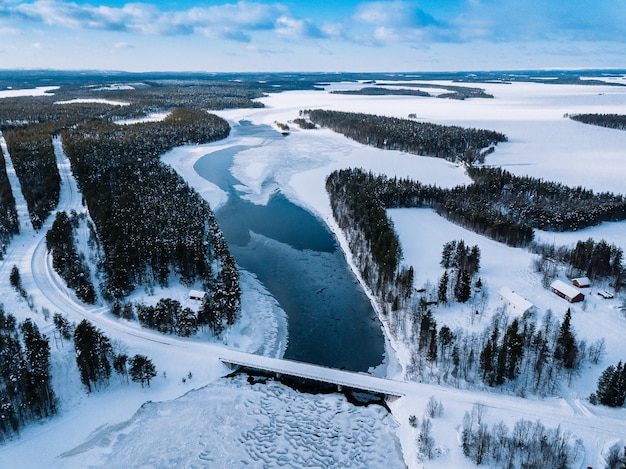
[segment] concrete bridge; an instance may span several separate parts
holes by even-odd
[[[240,352],[233,354],[228,353],[229,358],[220,358],[220,361],[231,369],[244,368],[274,374],[278,377],[283,376],[293,377],[336,385],[340,391],[344,388],[382,395],[391,400],[404,396],[406,383],[375,377],[367,374],[347,371],[285,359],[278,359]]]

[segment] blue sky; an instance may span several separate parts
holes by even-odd
[[[218,72],[239,71],[433,71],[556,68],[626,68],[626,0],[444,0],[364,2],[354,1],[158,1],[128,2],[121,0],[44,0],[24,1],[0,0],[0,68],[109,69],[135,71],[177,70]]]

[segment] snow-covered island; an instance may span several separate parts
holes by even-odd
[[[346,95],[331,91],[359,88],[357,83],[333,83],[320,90],[273,93],[257,99],[264,107],[214,111],[232,126],[229,137],[208,144],[179,146],[165,153],[161,158],[216,210],[225,204],[229,194],[200,176],[193,167],[205,155],[237,147],[230,170],[244,199],[263,206],[278,191],[319,218],[334,233],[349,263],[377,311],[385,339],[385,362],[371,373],[395,383],[404,395],[383,405],[355,406],[340,393],[312,394],[298,391],[273,380],[235,375],[220,361],[228,349],[281,358],[290,342],[285,311],[268,290],[252,273],[240,271],[241,315],[218,339],[207,332],[187,337],[165,335],[111,314],[111,305],[102,299],[86,306],[55,272],[44,239],[54,220],[53,215],[35,231],[5,141],[1,140],[7,174],[15,200],[21,232],[11,240],[0,263],[0,287],[3,309],[21,321],[30,318],[47,338],[51,349],[50,375],[58,406],[55,415],[27,425],[0,446],[0,467],[351,467],[472,468],[480,457],[485,467],[504,467],[505,447],[518,438],[556,442],[569,451],[567,468],[605,467],[610,456],[626,445],[625,409],[592,404],[589,400],[604,369],[626,359],[624,293],[606,277],[576,290],[584,295],[584,301],[571,303],[549,289],[552,279],[571,284],[566,267],[551,259],[550,283],[546,281],[546,265],[538,269],[540,256],[526,247],[510,247],[451,223],[429,208],[387,208],[402,247],[404,265],[413,267],[412,289],[430,297],[429,306],[439,332],[444,327],[466,340],[489,341],[484,332],[495,323],[509,325],[529,312],[540,329],[548,318],[561,327],[568,311],[570,326],[588,358],[572,372],[555,374],[550,388],[538,390],[528,381],[533,375],[530,360],[515,381],[492,387],[474,374],[457,380],[443,358],[453,350],[436,349],[436,360],[420,358],[407,321],[402,323],[387,313],[361,276],[347,239],[334,218],[325,185],[327,176],[338,169],[355,168],[446,188],[472,183],[463,165],[441,159],[364,146],[326,128],[304,129],[293,123],[302,109],[321,109],[372,114],[471,128],[493,129],[509,137],[487,156],[485,165],[504,168],[516,176],[528,176],[600,192],[624,193],[626,132],[583,124],[564,116],[579,113],[624,114],[626,94],[625,86],[512,82],[479,84],[493,98],[460,100],[406,95]],[[158,372],[145,387],[112,373],[109,383],[89,393],[81,382],[72,342],[61,337],[50,318],[58,312],[77,324],[86,318],[109,337],[115,349],[129,355],[147,355]],[[442,249],[445,243],[458,240],[480,249],[480,286],[467,302],[437,302],[437,287],[443,274]],[[626,250],[626,222],[619,220],[572,232],[535,231],[535,240],[548,245],[572,247],[590,237]],[[128,299],[154,305],[161,298],[171,298],[192,309],[197,308],[202,285],[184,285],[173,278],[169,287],[138,288]],[[55,152],[62,183],[57,211],[89,215],[59,140],[55,140]],[[245,135],[243,122],[284,130],[275,123],[289,123],[289,133],[272,140]],[[88,256],[89,230],[80,224],[78,244]],[[24,295],[11,284],[10,273],[17,266]],[[505,300],[519,297],[532,306],[522,311]],[[454,83],[441,81],[442,92]],[[165,118],[165,112],[147,118]],[[590,359],[590,348],[599,355]],[[403,86],[391,81],[384,86]]]

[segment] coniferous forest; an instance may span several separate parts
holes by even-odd
[[[207,325],[215,335],[237,320],[240,303],[239,273],[210,207],[187,183],[170,168],[160,162],[160,156],[175,146],[209,142],[229,136],[230,128],[227,122],[207,112],[205,108],[256,107],[263,105],[252,101],[263,93],[250,87],[224,86],[181,86],[153,83],[129,94],[127,90],[108,92],[105,102],[62,102],[64,95],[94,97],[90,87],[66,87],[51,96],[2,99],[0,103],[0,128],[22,189],[33,228],[39,230],[59,202],[60,177],[52,139],[60,138],[90,214],[59,212],[46,235],[46,245],[52,257],[52,266],[84,303],[93,304],[100,298],[113,302],[113,312],[127,294],[140,286],[166,285],[173,275],[186,285],[200,283],[208,293],[198,313],[187,308],[175,308],[176,302],[165,298],[154,307],[136,304],[138,318],[146,326],[185,336],[195,334],[200,326]],[[55,395],[50,384],[48,340],[29,319],[20,324],[0,307],[0,440],[16,434],[25,423],[51,415],[56,411]],[[86,391],[91,392],[108,384],[113,370],[123,378],[149,385],[156,371],[149,358],[142,355],[131,357],[117,353],[115,344],[87,320],[73,325],[62,314],[54,313],[56,348],[73,341],[77,366]],[[5,167],[5,154],[0,153],[0,255],[19,229],[15,201]],[[125,118],[145,116],[149,113],[164,110],[169,113],[163,121],[132,124],[115,123]],[[86,230],[97,258],[85,259],[85,246],[79,246],[78,233]],[[165,330],[157,314],[148,319],[147,311],[175,313],[173,327]],[[24,299],[31,301],[21,283],[19,271],[15,265],[11,273],[11,283]],[[137,317],[132,313],[123,315],[127,320]],[[95,277],[89,268],[99,270]],[[111,98],[121,99],[119,106]]]
[[[388,337],[411,346],[402,370],[408,380],[519,395],[552,395],[590,364],[597,365],[605,353],[604,338],[588,344],[571,323],[574,309],[536,316],[534,310],[510,317],[505,306],[496,308],[491,318],[471,329],[444,324],[435,308],[459,301],[472,324],[488,310],[487,289],[481,278],[481,249],[460,239],[441,240],[443,277],[416,290],[413,267],[404,265],[402,248],[387,209],[427,207],[449,220],[499,242],[529,249],[543,257],[536,264],[544,270],[549,262],[561,262],[567,275],[606,280],[617,292],[625,273],[622,249],[604,241],[580,241],[572,248],[535,244],[533,230],[574,231],[606,221],[626,220],[626,197],[512,174],[503,169],[483,166],[485,158],[508,137],[496,131],[448,126],[364,114],[308,109],[292,122],[304,130],[324,126],[366,145],[445,159],[465,168],[472,183],[448,189],[356,169],[341,169],[325,179],[333,215],[344,234],[361,279],[373,294]],[[54,97],[0,100],[0,127],[25,197],[31,223],[36,230],[51,226],[45,237],[53,268],[84,304],[109,305],[111,314],[165,334],[189,337],[207,329],[216,337],[237,321],[241,299],[238,270],[209,204],[160,157],[180,145],[208,143],[226,138],[231,130],[227,121],[211,113],[212,109],[263,106],[254,100],[273,84],[239,86],[226,83],[197,86],[147,80],[131,92],[114,86],[106,91],[106,102],[63,103],[63,97],[99,97],[97,85],[62,87]],[[72,324],[59,312],[44,335],[29,318],[20,323],[0,305],[0,441],[14,437],[25,424],[53,415],[61,406],[51,385],[49,339],[61,353],[67,342],[84,390],[89,393],[105,388],[115,378],[148,386],[158,371],[146,355],[127,356],[125,346],[86,320]],[[569,467],[575,443],[562,431],[520,419],[510,431],[503,423],[487,427],[478,404],[458,425],[458,441],[464,454],[476,463],[508,467]],[[603,371],[590,402],[620,408],[626,399],[626,366],[618,361]],[[0,257],[19,228],[15,201],[0,153]],[[55,212],[62,187],[58,167],[60,141],[89,212]],[[161,298],[149,305],[130,300],[129,294],[144,291],[151,295],[156,285],[167,286],[172,280],[194,289],[199,283],[206,294],[195,310],[177,299]],[[623,115],[577,115],[571,119],[624,130]],[[23,282],[15,265],[9,281],[32,312],[39,313],[25,289],[33,283]],[[492,97],[477,88],[450,87],[444,98]],[[369,86],[355,94],[429,95],[417,88],[401,91]],[[432,454],[434,444],[424,417],[417,445],[422,454]],[[126,118],[145,117],[151,113],[168,114],[163,120],[123,123]],[[287,124],[275,123],[289,139]],[[42,320],[49,321],[50,312],[42,307]],[[85,243],[89,243],[92,257],[86,260]]]
[[[626,130],[626,115],[614,114],[571,114],[568,118],[583,123],[621,130]]]
[[[302,115],[307,117],[315,124],[332,129],[358,142],[376,147],[441,158],[454,162],[462,161],[469,165],[483,162],[485,155],[493,151],[492,147],[498,143],[507,141],[507,137],[503,134],[495,131],[425,123],[407,119],[402,119],[366,114],[321,110],[300,111]]]
[[[6,171],[6,164],[4,156],[0,151],[0,260],[1,260],[8,244],[13,236],[19,233],[19,229],[17,213],[15,205],[15,201]]]
[[[47,337],[40,332],[36,324],[29,319],[19,324],[14,316],[4,311],[0,304],[0,441],[17,432],[28,422],[50,416],[56,412],[55,396],[51,387],[49,370],[50,348]]]
[[[357,266],[363,279],[377,296],[386,316],[393,335],[417,346],[408,373],[416,378],[448,382],[456,385],[478,383],[488,386],[505,386],[520,393],[533,392],[550,395],[561,378],[570,379],[585,362],[597,363],[603,352],[603,342],[599,341],[589,344],[577,338],[570,324],[570,312],[561,323],[549,312],[540,324],[532,315],[511,319],[502,311],[494,315],[490,324],[480,333],[471,333],[438,325],[424,296],[416,295],[413,286],[413,270],[401,265],[402,253],[398,238],[386,214],[384,201],[390,200],[395,181],[358,170],[344,170],[331,173],[326,184],[335,218],[346,235]],[[479,274],[480,252],[477,246],[469,247],[461,240],[444,243],[441,265],[450,270],[444,274],[446,294],[442,294],[442,287],[440,283],[437,302],[447,302],[450,298],[467,303],[473,290],[478,292],[472,303],[478,314],[481,308],[481,287]]]
[[[543,181],[535,178],[514,176],[502,168],[468,168],[468,173],[473,180],[472,184],[445,189],[408,179],[389,178],[383,175],[374,175],[358,169],[340,170],[329,177],[330,185],[326,187],[333,198],[333,193],[361,199],[358,195],[346,195],[363,187],[368,187],[375,199],[371,200],[364,199],[363,203],[388,208],[428,207],[451,221],[496,240],[512,246],[527,246],[534,238],[533,228],[551,231],[567,231],[580,229],[607,221],[626,220],[626,200],[623,196],[610,193],[598,193],[579,187],[573,188],[557,183]],[[367,216],[370,212],[364,211],[357,217]]]
[[[57,206],[60,189],[60,177],[58,172],[51,137],[51,129],[49,125],[42,124],[7,130],[3,131],[7,146],[22,188],[23,195],[26,200],[32,224],[35,229],[39,229],[50,213]]]
[[[159,156],[172,147],[188,143],[202,143],[226,137],[230,128],[225,121],[203,111],[190,109],[177,109],[162,122],[144,123],[121,126],[98,119],[62,132],[65,149],[97,230],[105,255],[106,263],[103,267],[106,276],[105,297],[121,298],[141,284],[167,284],[170,273],[176,272],[188,285],[200,279],[208,289],[221,299],[213,303],[223,310],[224,317],[233,318],[239,306],[239,289],[237,285],[237,270],[209,205],[171,169],[160,162]]]

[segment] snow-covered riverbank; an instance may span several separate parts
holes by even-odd
[[[489,424],[502,420],[511,428],[520,419],[540,420],[548,427],[560,427],[584,443],[575,467],[603,467],[603,454],[614,442],[623,444],[626,433],[624,410],[590,406],[586,399],[601,370],[626,356],[621,340],[626,332],[626,319],[617,311],[618,299],[607,301],[596,298],[573,311],[573,326],[589,341],[606,336],[607,356],[597,367],[588,367],[555,397],[542,399],[507,396],[492,389],[465,390],[411,382],[408,395],[391,404],[392,417],[379,408],[353,408],[339,395],[317,396],[299,394],[278,384],[248,386],[241,379],[221,380],[228,371],[217,360],[220,346],[207,338],[183,339],[157,334],[111,316],[103,306],[84,309],[51,271],[45,284],[34,280],[31,258],[45,233],[26,230],[14,240],[0,266],[4,308],[21,319],[32,315],[43,330],[52,334],[51,323],[44,318],[43,308],[68,315],[73,322],[87,317],[130,354],[141,353],[151,356],[160,374],[149,388],[121,383],[115,375],[108,387],[87,395],[74,368],[71,346],[52,339],[54,388],[60,399],[59,414],[47,421],[27,427],[18,438],[0,447],[0,467],[118,467],[134,460],[155,467],[194,464],[201,467],[236,467],[239,461],[276,466],[284,462],[291,467],[340,465],[346,451],[353,451],[355,467],[466,468],[475,466],[461,454],[457,431],[465,413],[476,401],[485,404]],[[626,164],[614,157],[626,147],[626,133],[583,125],[563,118],[564,112],[620,112],[626,102],[626,88],[534,84],[485,84],[493,100],[443,100],[434,98],[341,96],[320,92],[290,92],[263,97],[266,108],[220,111],[233,125],[244,119],[261,125],[294,120],[300,109],[323,108],[407,117],[410,112],[432,122],[489,128],[507,133],[511,141],[499,146],[487,163],[505,166],[517,174],[528,174],[569,184],[583,184],[595,190],[625,191]],[[327,130],[304,131],[294,128],[288,136],[269,145],[257,140],[246,142],[256,147],[238,154],[232,171],[246,189],[248,200],[263,204],[276,189],[322,218],[336,234],[350,262],[347,245],[333,220],[324,186],[326,176],[336,168],[357,167],[449,187],[469,181],[462,168],[441,160],[364,147]],[[530,265],[533,256],[524,251],[505,247],[443,221],[429,210],[391,212],[403,246],[406,261],[415,267],[417,288],[442,274],[438,265],[442,243],[461,237],[480,245],[483,255],[482,275],[490,290],[489,309],[498,307],[497,286],[507,283],[534,300],[541,310],[551,308],[559,317],[569,305],[542,288]],[[244,274],[243,320],[225,336],[228,345],[279,357],[289,336],[280,307],[252,277]],[[193,164],[204,154],[233,144],[230,138],[210,145],[181,147],[164,156],[163,161],[175,168],[215,208],[224,202],[226,194],[194,173]],[[417,461],[417,431],[407,423],[410,415],[422,420],[428,399],[433,394],[444,404],[444,415],[433,421],[432,433],[441,456],[431,461]],[[580,233],[581,238],[604,237],[626,249],[626,224],[606,224]],[[462,306],[436,311],[438,325],[479,328]],[[387,369],[377,372],[398,378],[409,353],[388,341]],[[8,270],[15,263],[21,270],[25,287],[35,303],[35,314],[8,284]],[[64,184],[59,209],[81,210],[80,199]],[[543,234],[539,236],[568,244],[576,240],[573,234]],[[167,291],[171,298],[185,298],[188,290],[181,288]],[[400,460],[396,437],[401,442],[404,463]]]

